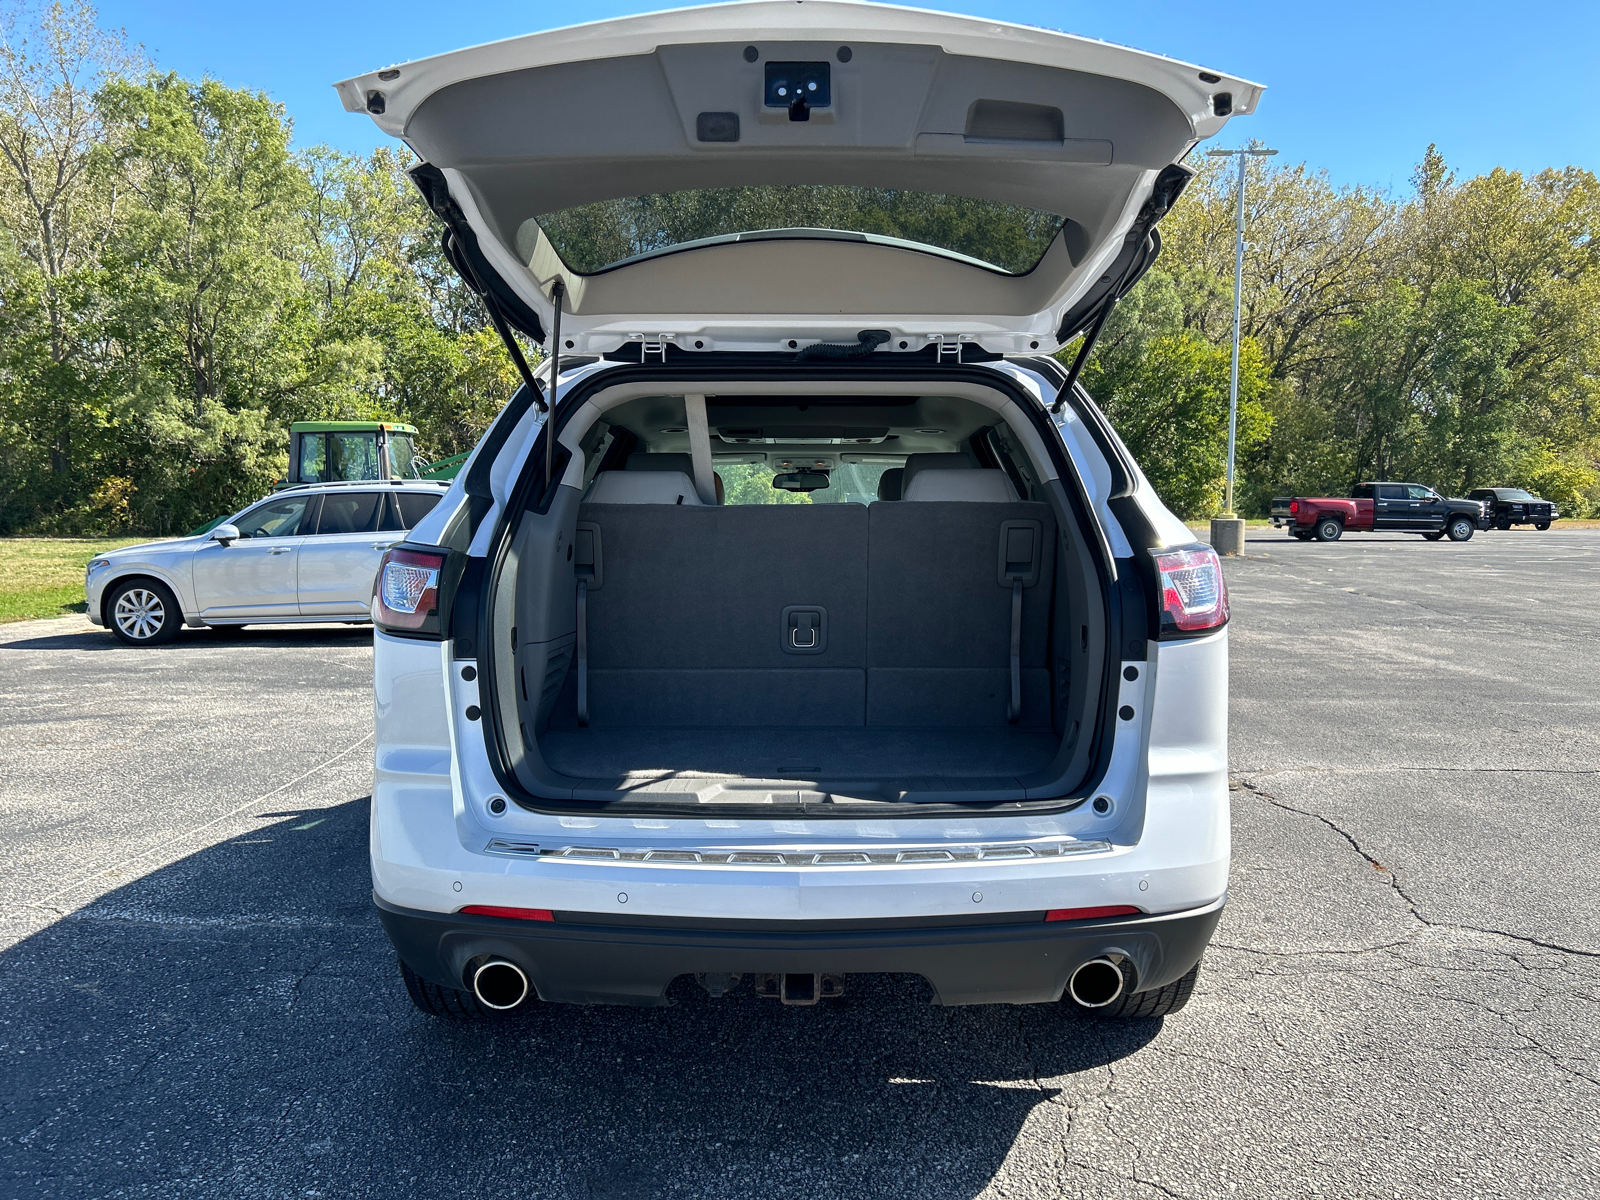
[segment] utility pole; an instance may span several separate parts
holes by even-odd
[[[1247,158],[1274,156],[1278,151],[1253,144],[1235,149],[1212,149],[1206,153],[1213,158],[1238,157],[1238,169],[1236,196],[1236,246],[1233,303],[1232,349],[1224,511],[1221,517],[1212,520],[1212,545],[1222,554],[1243,554],[1244,522],[1236,517],[1234,502],[1242,295],[1242,282],[1245,241],[1245,193]]]

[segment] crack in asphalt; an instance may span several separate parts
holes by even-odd
[[[1316,820],[1338,835],[1363,859],[1376,870],[1385,874],[1390,886],[1413,918],[1426,927],[1458,930],[1490,936],[1496,936],[1560,953],[1589,958],[1600,958],[1600,951],[1570,946],[1508,931],[1458,922],[1440,921],[1425,917],[1418,908],[1418,902],[1404,889],[1395,872],[1364,848],[1356,837],[1329,818],[1319,813],[1287,804],[1246,779],[1237,778],[1232,781],[1242,790],[1284,811]]]

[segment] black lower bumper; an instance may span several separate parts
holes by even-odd
[[[468,962],[485,955],[503,957],[524,968],[544,1001],[663,1005],[667,986],[679,975],[701,973],[909,973],[927,978],[942,1005],[1059,1001],[1071,972],[1088,960],[1110,952],[1128,958],[1134,967],[1136,992],[1159,988],[1183,976],[1199,961],[1221,916],[1225,897],[1201,908],[1172,914],[1045,923],[1042,914],[1019,914],[1017,923],[955,924],[888,924],[865,927],[859,922],[786,922],[602,923],[583,914],[557,914],[568,919],[544,922],[400,909],[375,898],[381,920],[401,959],[416,973],[446,987],[465,988]]]

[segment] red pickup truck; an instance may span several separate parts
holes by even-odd
[[[1489,528],[1491,517],[1488,507],[1482,500],[1446,498],[1427,486],[1410,483],[1369,482],[1356,485],[1351,498],[1301,497],[1279,497],[1272,500],[1271,523],[1276,527],[1283,527],[1298,540],[1336,541],[1347,531],[1389,531],[1418,533],[1432,542],[1445,537],[1458,542],[1468,541],[1476,530]]]

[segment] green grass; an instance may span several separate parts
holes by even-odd
[[[143,538],[92,539],[0,538],[0,623],[60,616],[85,611],[84,570],[91,557],[109,550],[150,540]]]

